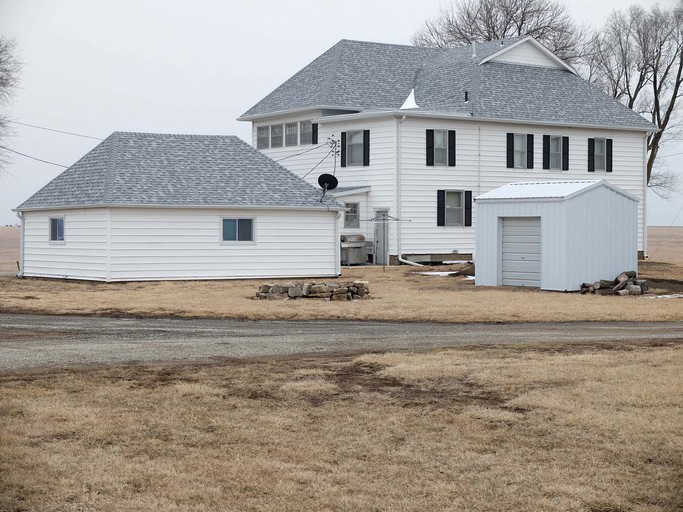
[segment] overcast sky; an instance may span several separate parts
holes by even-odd
[[[9,106],[12,120],[102,138],[114,131],[127,131],[237,135],[251,143],[249,123],[235,121],[239,116],[268,93],[342,38],[405,44],[426,19],[435,16],[443,0],[347,0],[343,2],[254,0],[240,2],[221,0],[0,0],[0,35],[16,39],[24,63],[20,88]],[[64,170],[14,154],[0,179],[0,226],[19,221],[11,210]],[[1,144],[34,157],[69,166],[95,146],[98,141],[13,124],[14,136]],[[599,25],[611,10],[627,5],[620,0],[570,0],[565,2],[578,22]],[[649,225],[671,225],[683,202],[681,193],[667,203],[650,194],[648,206]],[[683,142],[668,147],[664,154],[681,153],[664,159],[673,171],[683,168]],[[674,0],[660,0],[659,5],[669,8]],[[651,6],[655,1],[640,0],[640,5]],[[674,223],[683,226],[683,212]]]

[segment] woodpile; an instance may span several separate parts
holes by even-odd
[[[621,296],[630,295],[641,295],[649,292],[649,287],[646,280],[637,279],[637,272],[633,271],[621,272],[614,280],[602,280],[591,283],[583,283],[581,286],[581,294],[589,293],[603,295],[617,295]]]

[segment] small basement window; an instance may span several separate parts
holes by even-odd
[[[222,241],[227,242],[254,242],[253,226],[255,221],[251,218],[222,218]]]
[[[64,242],[64,219],[62,216],[57,218],[50,218],[49,220],[50,242]]]

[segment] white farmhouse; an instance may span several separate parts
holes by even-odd
[[[338,218],[341,205],[321,196],[321,192],[237,137],[115,132],[100,144],[16,209],[22,220],[21,253],[21,276],[113,281],[318,276],[339,276],[339,239]]]
[[[606,179],[639,200],[637,252],[642,256],[646,250],[645,186],[646,138],[655,126],[579,77],[577,72],[530,36],[449,49],[433,49],[399,45],[342,40],[273,91],[238,119],[253,123],[253,145],[300,176],[313,182],[321,172],[334,173],[340,182],[335,197],[346,205],[342,234],[362,234],[372,242],[370,253],[376,263],[408,259],[417,261],[455,259],[454,253],[471,256],[474,250],[477,210],[471,199],[510,182],[527,181]]]

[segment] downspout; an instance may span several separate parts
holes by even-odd
[[[642,204],[643,212],[643,259],[647,259],[647,194],[648,190],[647,173],[647,142],[648,136],[647,131],[643,137],[643,171],[645,179],[644,178],[643,193],[643,206]]]
[[[20,236],[20,240],[19,267],[17,277],[23,278],[24,266],[24,223],[23,214],[20,210],[18,213],[17,211],[17,216],[20,220],[20,227],[21,231]]]
[[[397,212],[396,216],[399,219],[397,223],[397,258],[400,263],[415,266],[423,266],[423,265],[407,260],[402,257],[401,242],[402,237],[401,220],[402,216],[401,211],[401,192],[402,188],[401,181],[401,154],[400,150],[401,146],[400,141],[400,124],[407,118],[404,114],[400,119],[396,118],[396,131],[395,135],[396,145],[396,154],[395,158],[396,162],[396,172],[397,202],[396,206]]]

